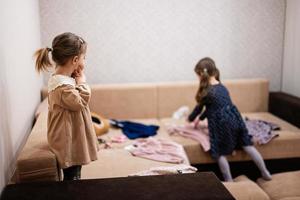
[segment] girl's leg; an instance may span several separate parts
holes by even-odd
[[[63,180],[65,181],[74,180],[74,178],[76,175],[76,166],[73,166],[63,169],[64,178]]]
[[[80,180],[81,178],[81,170],[82,166],[80,165],[78,165],[76,169],[76,180]]]
[[[79,180],[81,177],[81,166],[80,166],[74,165],[76,166],[72,166],[68,168],[63,169],[64,179],[63,179],[64,181],[71,180]]]
[[[256,149],[254,146],[243,146],[244,151],[250,156],[260,170],[262,175],[263,179],[267,180],[271,180],[272,178],[270,173],[267,169],[265,165],[264,161],[260,154]]]
[[[225,156],[221,156],[217,158],[217,160],[220,170],[222,173],[224,180],[224,181],[229,182],[229,181],[232,182],[233,180],[231,175],[230,168],[229,164]]]

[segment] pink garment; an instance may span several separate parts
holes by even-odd
[[[171,163],[178,163],[176,164],[184,163],[187,159],[187,158],[182,146],[174,142],[161,139],[156,139],[152,137],[148,137],[150,138],[141,139],[137,139],[137,141],[133,143],[133,145],[125,148],[130,151],[132,155],[152,160]]]
[[[128,138],[124,135],[119,135],[111,137],[111,142],[114,143],[125,143],[123,142],[127,141]]]
[[[184,137],[192,139],[200,143],[200,144],[204,150],[206,152],[210,150],[209,132],[208,130],[207,123],[202,123],[200,124],[196,123],[195,124],[194,124],[178,125],[169,125],[167,128],[168,133],[171,134],[177,134]],[[195,125],[196,124],[196,128]]]

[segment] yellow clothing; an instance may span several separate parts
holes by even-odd
[[[50,77],[48,85],[48,103],[49,107],[48,118],[48,140],[50,148],[56,156],[60,167],[65,168],[75,165],[82,165],[87,164],[92,161],[97,160],[97,152],[99,149],[95,132],[92,123],[90,111],[88,105],[91,95],[91,90],[87,84],[82,84],[76,85],[74,79],[70,77],[61,75],[54,75]]]

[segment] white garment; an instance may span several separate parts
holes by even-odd
[[[59,75],[59,74],[57,75],[52,75],[49,80],[48,83],[48,93],[52,91],[58,87],[64,85],[71,85],[75,87],[76,83],[75,79],[71,77],[63,75]]]
[[[187,117],[187,116],[189,112],[189,107],[187,106],[183,106],[181,107],[173,113],[172,118],[174,119],[178,119],[176,120],[181,119],[183,119],[181,118]]]
[[[195,173],[197,170],[198,169],[189,165],[181,164],[179,165],[171,166],[167,166],[153,167],[148,170],[141,171],[133,174],[128,175],[130,176],[143,176],[160,175],[177,174]]]

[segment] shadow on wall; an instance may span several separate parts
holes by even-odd
[[[7,183],[12,173],[12,168],[10,165],[13,157],[13,147],[11,135],[11,112],[11,108],[8,91],[7,90],[7,81],[5,69],[5,65],[1,70],[0,81],[0,111],[1,109],[0,116],[0,194],[2,190],[2,189]],[[3,61],[3,59],[0,59],[1,60]],[[3,67],[3,62],[2,65]]]

